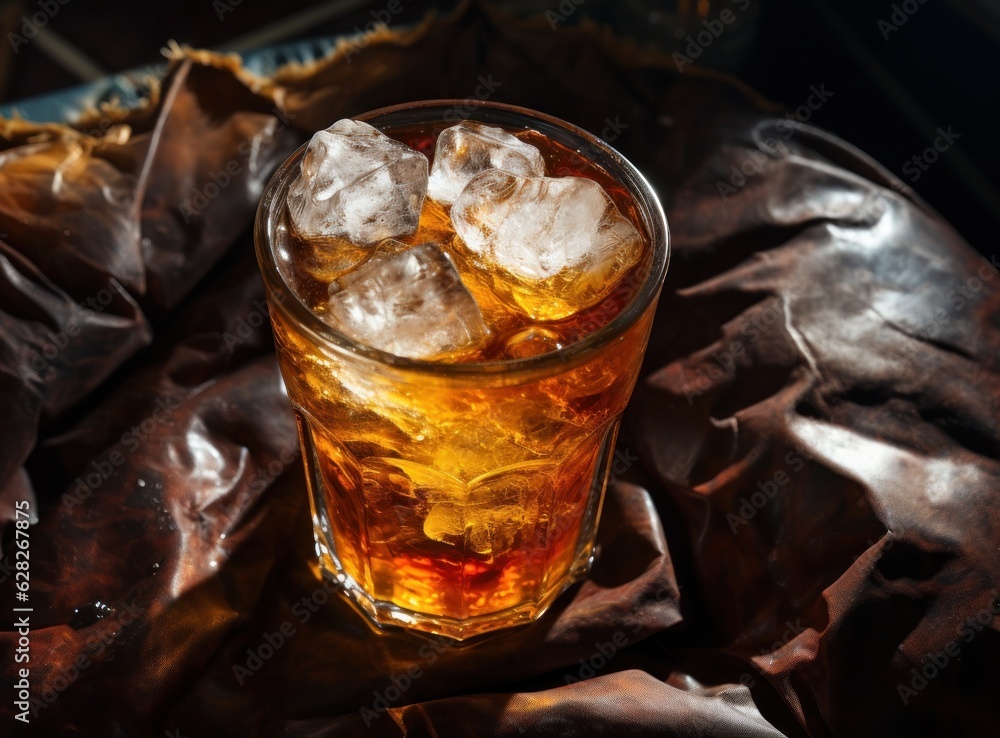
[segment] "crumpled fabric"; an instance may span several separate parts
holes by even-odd
[[[931,208],[869,157],[827,133],[791,120],[737,83],[616,42],[607,28],[508,19],[475,4],[413,28],[382,31],[313,65],[286,67],[265,80],[205,51],[178,54],[158,94],[141,110],[97,112],[117,121],[100,140],[61,126],[0,122],[0,514],[4,523],[0,602],[30,606],[31,734],[75,736],[783,736],[995,736],[999,677],[1000,433],[1000,258],[979,256]],[[639,166],[660,194],[670,223],[673,255],[641,379],[625,420],[590,577],[567,592],[539,622],[461,645],[397,632],[378,634],[318,576],[294,421],[278,375],[249,228],[267,177],[313,130],[380,105],[437,97],[499,100],[544,110],[600,134]],[[15,728],[18,633],[5,616],[0,632],[0,714]],[[15,521],[25,499],[30,505],[30,600],[17,603]]]

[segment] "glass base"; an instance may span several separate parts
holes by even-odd
[[[323,575],[338,586],[346,596],[376,629],[399,627],[462,641],[486,633],[532,622],[540,618],[563,592],[588,575],[594,560],[594,545],[589,546],[582,550],[565,575],[550,587],[536,600],[524,602],[513,608],[461,620],[412,611],[387,601],[374,599],[344,571],[334,553],[329,527],[318,512],[313,514],[313,528],[320,568]]]

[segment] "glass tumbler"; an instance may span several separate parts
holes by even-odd
[[[382,109],[357,117],[388,134],[432,135],[461,118],[514,130],[534,129],[571,154],[561,160],[563,173],[580,167],[601,170],[613,184],[611,195],[647,241],[646,256],[627,279],[628,302],[614,315],[591,315],[568,346],[536,355],[486,363],[441,363],[401,358],[351,341],[306,307],[286,205],[288,187],[298,174],[304,145],[278,169],[264,191],[255,226],[256,251],[265,284],[280,370],[297,418],[320,567],[377,627],[393,625],[461,639],[537,619],[566,588],[586,575],[592,563],[597,528],[620,420],[637,378],[668,261],[668,227],[656,195],[637,169],[601,139],[554,117],[509,105],[446,100],[414,103]]]

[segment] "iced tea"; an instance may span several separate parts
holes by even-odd
[[[667,257],[665,222],[654,195],[635,169],[603,143],[560,121],[509,106],[481,105],[468,116],[473,137],[486,125],[529,145],[521,163],[518,143],[490,157],[514,173],[470,159],[459,164],[492,171],[435,185],[434,157],[440,135],[452,136],[456,122],[443,119],[448,103],[422,103],[374,112],[362,118],[388,137],[427,158],[427,165],[388,146],[386,157],[397,192],[428,172],[434,197],[403,195],[402,208],[416,207],[410,215],[368,209],[333,235],[303,234],[297,224],[296,180],[302,169],[320,166],[300,149],[274,177],[262,201],[257,236],[281,372],[298,419],[321,566],[376,624],[396,624],[460,639],[537,618],[565,588],[587,573],[592,559],[595,532],[619,422],[638,374]],[[537,267],[516,241],[523,231],[554,252],[612,243],[599,265],[585,255],[582,268]],[[540,196],[555,202],[550,229],[515,223]],[[595,224],[593,230],[567,241],[565,229],[576,217]],[[496,267],[471,245],[481,236],[499,262]],[[507,204],[499,214],[489,210],[492,191]],[[540,262],[557,258],[539,251]]]

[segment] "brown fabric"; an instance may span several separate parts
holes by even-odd
[[[870,159],[826,133],[769,117],[762,103],[736,84],[619,46],[602,28],[515,24],[473,7],[307,69],[284,70],[272,81],[254,79],[227,62],[197,53],[178,60],[156,103],[100,142],[56,128],[9,122],[0,131],[0,407],[3,411],[0,508],[6,522],[0,603],[14,604],[14,500],[31,502],[30,563],[32,734],[102,736],[580,735],[777,736],[996,735],[1000,538],[996,505],[1000,482],[1000,278],[938,216]],[[646,172],[663,199],[672,231],[673,259],[641,383],[632,404],[603,521],[596,569],[536,624],[459,648],[396,633],[377,635],[317,578],[293,420],[278,379],[248,227],[269,172],[310,132],[342,117],[396,101],[478,95],[542,109],[602,134]],[[16,634],[4,616],[0,713],[13,726]]]

